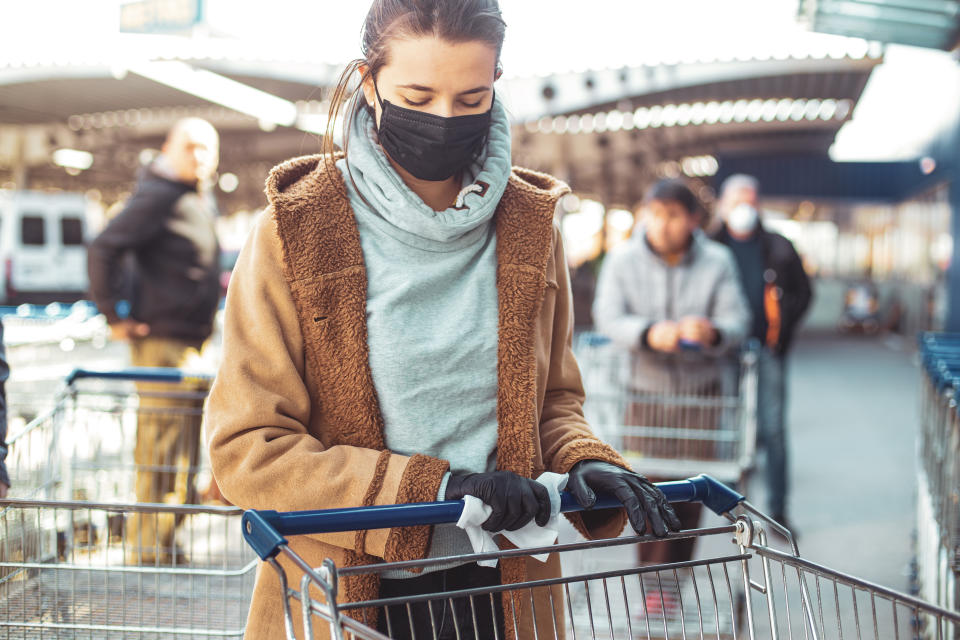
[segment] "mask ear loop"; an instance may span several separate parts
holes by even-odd
[[[486,147],[489,141],[489,130],[485,135],[481,148],[474,154],[474,161],[476,161],[482,153],[482,149]],[[494,83],[501,78],[503,72],[502,63],[498,60],[495,69]],[[493,108],[496,102],[496,89],[492,85],[491,89],[492,93],[491,104],[489,111],[492,117]]]

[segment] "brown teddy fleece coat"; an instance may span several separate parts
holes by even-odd
[[[286,511],[434,501],[448,462],[423,455],[401,456],[385,449],[381,415],[369,365],[365,313],[367,282],[359,234],[340,173],[322,155],[289,160],[272,171],[266,189],[270,205],[253,230],[237,262],[227,297],[223,360],[207,405],[208,443],[215,476],[226,498],[245,508]],[[534,478],[543,471],[566,472],[579,460],[599,459],[627,466],[619,454],[593,436],[582,415],[583,389],[571,346],[573,321],[568,275],[557,225],[553,223],[555,204],[568,187],[546,175],[515,168],[496,212],[498,309],[498,468]],[[314,567],[329,557],[339,566],[425,558],[433,527],[423,526],[295,537],[289,546]],[[247,624],[246,638],[272,638],[283,634],[283,614],[280,583],[272,567],[260,565]],[[500,561],[503,584],[559,576],[560,563],[555,553],[547,563],[521,558]],[[623,509],[569,517],[580,532],[591,538],[618,536],[626,521]],[[517,615],[519,637],[533,637],[530,593],[503,596],[509,637],[514,637],[512,617]],[[338,601],[353,602],[377,598],[379,585],[376,573],[341,578]],[[552,608],[562,637],[562,607],[550,607],[548,591],[539,588],[534,598],[539,635],[554,638]],[[281,557],[291,586],[299,584],[302,573]],[[352,614],[375,625],[374,609]],[[327,638],[328,627],[317,623],[316,638]],[[301,638],[300,614],[294,601],[294,621]],[[563,602],[561,588],[552,587],[557,603]]]

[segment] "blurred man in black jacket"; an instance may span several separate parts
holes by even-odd
[[[211,334],[219,299],[219,247],[215,231],[216,204],[205,187],[213,181],[219,157],[218,132],[205,120],[190,118],[177,122],[168,135],[158,158],[142,171],[134,196],[89,247],[88,262],[91,296],[109,322],[114,339],[130,341],[132,362],[135,366],[182,367]],[[158,384],[140,383],[140,403],[135,460],[137,466],[136,493],[138,502],[178,504],[195,501],[193,482],[199,451],[202,390]],[[135,564],[170,564],[184,561],[174,543],[175,522],[172,516],[134,516],[128,524],[128,559]],[[122,296],[122,261],[128,253],[134,257],[133,288],[129,316],[121,319],[116,307]]]
[[[768,487],[770,512],[774,519],[787,526],[788,464],[786,421],[786,358],[796,329],[812,298],[811,284],[798,254],[789,240],[764,228],[759,209],[759,182],[751,176],[737,174],[726,179],[721,188],[718,211],[724,224],[713,238],[731,248],[736,260],[744,290],[753,312],[751,336],[762,344],[758,365],[759,375],[758,406],[758,442],[767,452],[766,478]]]

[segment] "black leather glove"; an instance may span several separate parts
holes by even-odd
[[[650,521],[655,536],[664,538],[669,530],[676,531],[682,527],[676,514],[663,493],[643,476],[609,463],[595,460],[584,460],[576,464],[569,472],[568,489],[580,505],[586,509],[591,509],[596,501],[596,492],[608,493],[617,497],[625,507],[631,524],[635,531],[641,535],[646,531],[646,518]]]
[[[504,530],[513,531],[522,527],[534,519],[539,526],[544,526],[549,521],[551,508],[549,494],[546,488],[537,482],[508,471],[498,471],[489,473],[452,474],[446,487],[445,498],[449,500],[460,499],[467,495],[475,496],[492,508],[492,513],[481,525],[483,529],[493,532]]]

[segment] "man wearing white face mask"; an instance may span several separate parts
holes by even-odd
[[[737,174],[726,179],[721,188],[718,211],[724,223],[714,239],[728,246],[734,254],[745,293],[753,313],[751,336],[762,344],[759,365],[758,442],[767,452],[766,478],[768,487],[770,512],[777,521],[787,525],[786,506],[788,490],[788,465],[785,411],[786,403],[786,388],[785,361],[795,331],[813,296],[810,281],[804,270],[799,256],[789,240],[764,228],[758,207],[759,183],[753,176]]]

